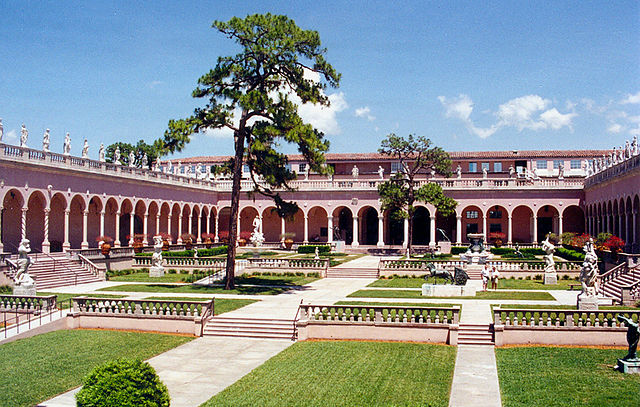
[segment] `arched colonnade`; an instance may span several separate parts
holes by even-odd
[[[640,197],[638,193],[635,193],[617,198],[594,202],[587,205],[585,212],[588,233],[595,236],[600,233],[607,232],[616,235],[626,242],[629,251],[637,252],[640,247]]]

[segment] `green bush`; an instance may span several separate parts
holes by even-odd
[[[0,286],[0,294],[11,294],[13,291],[11,286],[7,285],[2,285],[4,286]]]
[[[522,248],[520,249],[521,253],[526,254],[539,255],[543,255],[546,253],[540,248]]]
[[[149,363],[138,360],[120,359],[97,367],[83,379],[83,387],[76,395],[77,406],[82,407],[115,406],[129,406],[133,407],[144,406],[169,406],[170,399],[167,387],[160,381],[154,369]]]
[[[457,255],[463,253],[464,253],[467,251],[468,247],[458,246],[455,246],[451,247],[451,254],[453,255]]]
[[[574,261],[584,261],[585,256],[584,253],[579,252],[574,250],[567,249],[563,247],[559,247],[558,249],[557,247],[555,254],[558,256],[567,260]]]
[[[302,246],[298,246],[298,253],[300,254],[304,254],[315,253],[315,249],[317,246],[319,254],[322,253],[329,253],[331,249],[332,248],[328,245],[300,245]]]
[[[522,253],[522,256],[519,255],[514,252],[515,253],[507,253],[502,255],[503,260],[504,259],[518,259],[531,260],[535,260],[536,256],[532,254],[528,253]]]
[[[227,254],[228,250],[228,246],[224,245],[208,249],[198,249],[198,257],[206,257],[219,255],[223,254]]]
[[[491,253],[495,255],[501,255],[501,256],[515,253],[515,251],[513,248],[503,247],[492,247],[490,250]]]

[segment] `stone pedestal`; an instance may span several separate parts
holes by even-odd
[[[422,287],[422,296],[446,297],[469,296],[476,296],[477,287],[468,285],[463,286],[455,285],[445,285],[423,284]]]
[[[15,285],[13,289],[13,295],[22,296],[36,296],[36,289],[34,285]]]
[[[578,310],[593,311],[598,311],[598,298],[595,296],[585,296],[581,294],[577,298],[577,306]]]
[[[162,277],[164,274],[164,267],[151,267],[149,273],[149,277]]]
[[[557,285],[557,273],[555,272],[551,273],[545,273],[544,276],[544,284],[547,285]]]
[[[616,369],[621,372],[623,373],[634,374],[640,374],[640,360],[628,361],[626,361],[622,359],[618,359],[618,361]]]

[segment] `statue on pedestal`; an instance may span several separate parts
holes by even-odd
[[[154,164],[154,171],[157,172],[161,172],[161,162],[160,158],[157,158]]]
[[[559,168],[558,179],[564,179],[564,166],[561,162],[561,164],[559,164]]]
[[[579,296],[591,297],[595,297],[597,293],[597,289],[596,284],[597,282],[598,268],[597,264],[598,258],[594,248],[593,239],[590,238],[585,244],[584,248],[585,256],[579,278],[582,288],[582,292]]]
[[[621,360],[628,361],[639,361],[637,354],[637,348],[640,337],[639,327],[638,323],[634,323],[632,319],[626,317],[618,313],[617,319],[619,322],[624,323],[628,326],[627,334],[628,350],[628,354]]]
[[[24,147],[25,148],[27,147],[28,131],[23,123],[21,129],[20,143],[20,147]]]
[[[638,155],[639,151],[638,140],[637,135],[634,135],[634,136],[631,143],[631,152],[632,156]],[[1,140],[1,133],[0,135],[0,142]]]
[[[114,152],[114,164],[118,165],[122,164],[120,163],[121,153],[119,147],[120,146],[117,146]]]
[[[462,177],[462,169],[460,165],[457,165],[456,170],[457,179],[461,179]]]
[[[161,235],[156,235],[153,237],[154,241],[154,252],[152,256],[152,265],[149,272],[149,277],[160,277],[164,275],[163,259],[162,252],[163,244]]]
[[[35,282],[32,277],[28,274],[28,267],[35,262],[27,254],[31,252],[30,245],[30,241],[27,239],[22,239],[18,249],[17,272],[14,278],[14,282],[13,295],[35,295],[36,293]]]
[[[510,166],[509,169],[509,178],[514,178],[515,176],[515,170],[513,166]]]
[[[259,216],[256,216],[254,219],[252,224],[254,229],[251,235],[250,240],[254,246],[255,247],[263,246],[262,245],[265,240],[263,233],[260,231],[261,221]]]
[[[379,166],[378,171],[379,179],[382,180],[384,179],[384,168],[381,166]]]
[[[84,141],[81,156],[82,158],[87,159],[89,158],[88,155],[89,146],[88,141],[85,137]]]
[[[70,155],[71,147],[70,133],[69,135],[68,131],[65,136],[63,147],[63,155],[67,156]]]
[[[553,255],[556,249],[555,245],[549,241],[548,235],[545,240],[541,244],[541,249],[547,253],[543,256],[545,263],[545,273],[555,272],[555,262],[553,258]]]
[[[135,167],[135,155],[133,151],[130,151],[129,156],[128,154],[129,163],[128,165],[130,168]]]
[[[105,162],[105,148],[103,143],[100,144],[99,153],[99,161],[101,162]]]
[[[42,146],[43,152],[47,153],[51,150],[49,150],[50,146],[50,130],[48,129],[46,129],[44,134],[43,137],[43,148]]]
[[[182,166],[181,161],[178,161],[178,163],[175,167],[174,170],[174,174],[179,174],[180,171]]]
[[[201,166],[200,165],[196,165],[195,172],[195,177],[196,179],[200,179],[202,176]]]
[[[629,140],[626,140],[624,150],[624,158],[627,159],[631,158],[631,146]]]
[[[146,153],[144,153],[142,160],[142,168],[147,169],[148,167],[148,157]]]
[[[486,179],[488,174],[487,173],[487,168],[485,167],[482,168],[482,173],[483,179]]]
[[[357,166],[355,164],[352,169],[352,176],[354,179],[358,178],[359,174],[359,170]]]
[[[165,172],[170,174],[173,173],[173,166],[171,162],[172,161],[168,161]]]

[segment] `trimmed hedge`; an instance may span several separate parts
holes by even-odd
[[[451,249],[451,254],[453,255],[457,255],[463,253],[464,253],[467,251],[468,247],[464,246],[452,246]]]
[[[329,253],[331,249],[332,248],[328,245],[300,245],[302,246],[298,246],[298,253],[300,254],[304,254],[315,253],[315,249],[317,246],[319,254],[324,253]]]
[[[524,254],[539,255],[545,255],[545,252],[540,248],[522,248],[521,247],[520,252]]]
[[[198,249],[198,256],[201,257],[206,257],[224,254],[227,254],[228,250],[228,246],[224,245],[208,249]]]
[[[147,406],[157,406],[168,407],[170,403],[170,396],[167,388],[160,380],[154,369],[149,363],[138,360],[120,359],[97,367],[83,379],[84,386],[76,395],[77,406],[81,407],[116,406],[130,407]]]
[[[585,254],[574,250],[570,250],[563,247],[559,247],[558,249],[557,247],[555,254],[558,256],[567,260],[574,261],[584,261],[585,255]]]
[[[506,255],[515,253],[515,249],[506,247],[492,247],[490,250],[491,253],[495,255]]]
[[[522,257],[514,253],[509,253],[501,255],[503,259],[520,259],[531,260],[535,260],[538,258],[534,255],[529,253],[522,253]]]
[[[198,249],[198,257],[206,257],[218,255],[222,254],[226,254],[228,250],[228,246],[220,246],[209,249]],[[165,257],[194,257],[195,253],[195,250],[184,250],[182,251],[163,251],[162,254]],[[153,252],[146,252],[144,253],[137,253],[134,255],[141,257],[149,257],[153,255]]]

